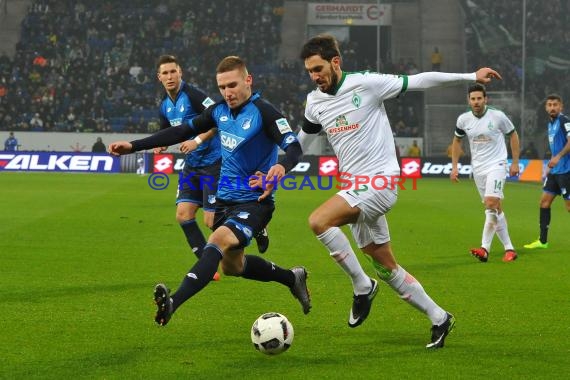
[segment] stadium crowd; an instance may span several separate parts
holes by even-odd
[[[522,22],[523,8],[521,0],[506,0],[502,1],[486,0],[462,0],[466,17],[466,33],[468,70],[486,65],[496,68],[502,75],[504,80],[495,84],[493,89],[520,93],[522,82]],[[526,41],[525,90],[527,107],[536,107],[542,109],[542,102],[547,94],[558,91],[563,98],[570,98],[570,84],[566,81],[562,84],[559,78],[568,76],[570,69],[570,55],[567,50],[570,45],[570,32],[566,26],[567,15],[570,11],[570,2],[562,0],[553,0],[545,2],[526,1]]]
[[[121,3],[107,1],[35,0],[22,23],[21,36],[13,60],[5,54],[0,54],[0,129],[26,131],[101,132],[153,132],[158,128],[156,105],[160,90],[156,77],[155,61],[160,54],[174,54],[183,62],[184,79],[204,89],[214,98],[219,98],[212,63],[231,53],[246,58],[254,79],[254,87],[280,108],[293,125],[297,125],[303,114],[305,97],[310,85],[309,79],[300,61],[279,61],[277,55],[280,42],[283,0],[264,0],[262,7],[256,0],[230,1],[192,1],[172,0],[160,3],[137,0]],[[411,95],[387,105],[390,113],[394,115],[395,134],[402,136],[419,136],[421,97]],[[386,63],[384,72],[415,73],[415,63],[401,60],[396,64]],[[342,46],[348,62],[354,56],[357,45],[350,42]],[[373,63],[368,63],[369,68],[375,70]]]

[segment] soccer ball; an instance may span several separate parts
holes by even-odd
[[[277,355],[287,350],[291,345],[294,335],[294,330],[292,325],[284,315],[276,312],[270,312],[262,315],[255,321],[251,329],[251,339],[256,349],[265,354],[270,355]]]

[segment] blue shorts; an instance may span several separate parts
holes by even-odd
[[[187,202],[193,203],[203,207],[204,211],[215,211],[216,205],[216,194],[218,186],[221,164],[221,160],[216,163],[208,166],[196,168],[190,167],[185,163],[182,173],[179,176],[176,204]]]
[[[214,218],[213,230],[223,225],[229,228],[238,239],[240,243],[238,248],[243,248],[249,245],[252,238],[258,234],[270,221],[275,208],[274,201],[265,199],[263,202],[253,201],[238,203],[221,200],[217,200],[216,211]]]
[[[544,181],[543,190],[545,192],[557,195],[561,195],[565,200],[570,200],[570,173],[554,174],[549,173]]]

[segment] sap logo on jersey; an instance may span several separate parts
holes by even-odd
[[[65,171],[88,172],[114,172],[119,171],[119,162],[118,158],[105,155],[77,154],[40,153],[36,154],[21,153],[19,154],[0,154],[0,170],[29,171]]]
[[[222,132],[221,135],[221,145],[227,150],[231,152],[245,139],[243,138],[226,132]]]

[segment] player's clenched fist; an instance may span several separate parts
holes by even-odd
[[[110,154],[115,155],[117,156],[126,154],[130,154],[132,150],[132,145],[130,142],[124,141],[119,141],[109,144],[108,150]]]

